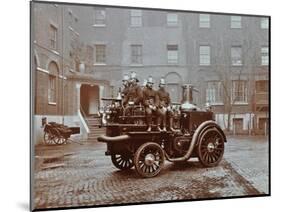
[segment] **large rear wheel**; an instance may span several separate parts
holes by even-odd
[[[151,177],[158,175],[162,168],[163,167],[165,158],[164,157],[164,152],[162,148],[157,143],[147,142],[149,143],[145,143],[139,147],[135,154],[134,159],[134,160],[136,171],[140,176],[148,178]]]

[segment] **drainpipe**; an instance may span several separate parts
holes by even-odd
[[[62,21],[62,124],[64,124],[64,38],[63,34],[64,30],[64,6],[62,6],[62,19],[61,17]]]

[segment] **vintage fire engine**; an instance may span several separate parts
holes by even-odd
[[[201,109],[192,103],[192,95],[195,88],[191,85],[183,85],[183,98],[181,103],[173,104],[173,109],[175,114],[173,127],[179,129],[176,131],[156,131],[156,124],[151,132],[146,132],[147,126],[145,120],[145,112],[142,105],[131,105],[126,108],[122,108],[122,99],[120,94],[118,98],[103,98],[104,101],[110,103],[100,109],[101,127],[106,127],[106,135],[102,135],[98,137],[98,142],[105,142],[107,145],[106,155],[110,155],[112,162],[117,169],[126,170],[135,167],[135,171],[142,177],[152,177],[157,176],[164,165],[165,159],[171,162],[181,162],[189,160],[192,157],[197,157],[203,166],[208,167],[217,166],[222,159],[224,152],[224,144],[226,141],[226,137],[222,130],[214,120],[214,115],[209,106]]]

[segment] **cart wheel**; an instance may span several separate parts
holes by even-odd
[[[66,143],[66,139],[63,137],[58,137],[54,138],[54,140],[55,144],[61,145]]]
[[[54,144],[54,136],[49,132],[48,131],[44,132],[44,134],[43,139],[45,144],[49,145]]]
[[[139,147],[135,154],[134,159],[135,167],[137,172],[140,176],[145,177],[147,178],[156,176],[160,171],[162,168],[164,164],[164,153],[161,147],[157,143],[147,142],[149,143],[145,143]]]
[[[59,144],[58,145],[62,144],[61,137],[62,137],[58,129],[54,128],[52,130],[53,139],[53,143],[55,144]]]
[[[213,128],[208,129],[204,132],[200,138],[199,144],[198,147],[198,154],[199,160],[203,166],[208,167],[213,167],[219,164],[219,163],[222,159],[224,152],[224,139],[223,135],[219,132],[217,128],[213,127]]]
[[[121,170],[126,170],[131,169],[134,165],[132,156],[125,154],[113,154],[115,155],[111,155],[111,158],[112,162],[116,168],[120,169]]]

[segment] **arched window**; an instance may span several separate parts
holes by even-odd
[[[54,62],[50,62],[48,69],[49,71],[48,88],[48,102],[53,104],[56,103],[57,99],[57,78],[59,70],[57,64]]]
[[[175,102],[180,103],[181,101],[181,87],[180,87],[182,83],[181,77],[178,73],[174,72],[170,72],[172,73],[168,73],[165,78],[166,79],[167,91],[169,92],[171,99],[172,102]]]

